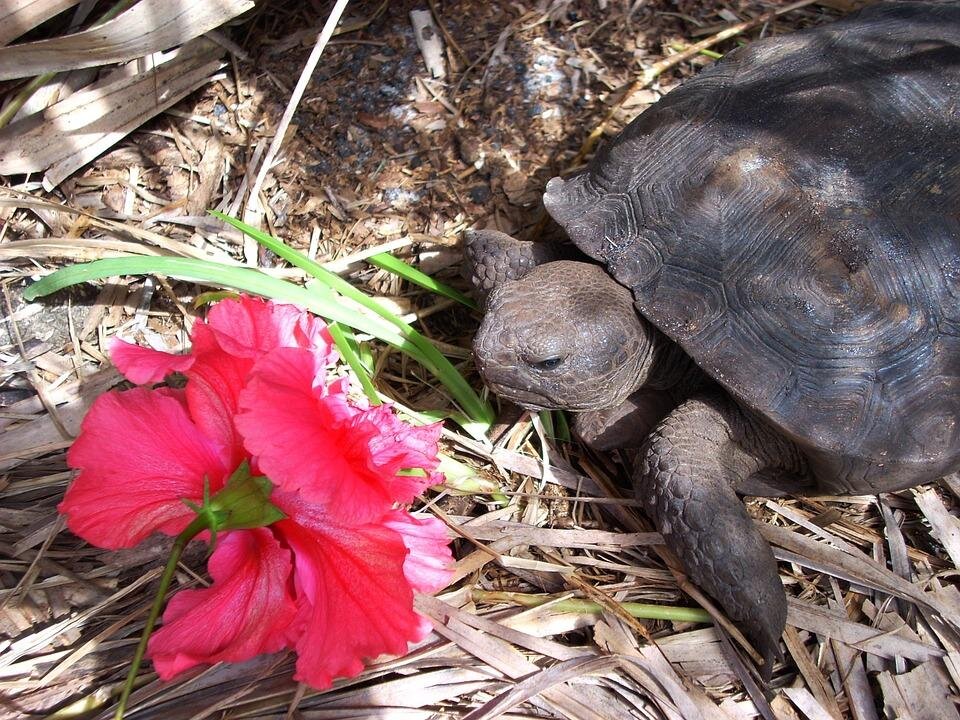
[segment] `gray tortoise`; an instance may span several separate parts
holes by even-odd
[[[893,491],[937,478],[960,467],[960,6],[956,3],[882,3],[827,26],[752,43],[696,76],[638,117],[577,176],[548,182],[543,204],[587,259],[557,259],[565,251],[483,230],[468,237],[468,262],[480,291],[491,291],[474,347],[479,372],[493,391],[529,409],[562,408],[577,411],[576,429],[595,448],[636,447],[635,492],[692,579],[712,595],[755,643],[769,667],[785,624],[786,600],[772,552],[736,495],[772,495],[810,491],[857,495]]]

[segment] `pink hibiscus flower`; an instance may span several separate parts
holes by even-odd
[[[447,585],[451,558],[445,528],[433,518],[399,509],[436,478],[438,425],[415,427],[402,422],[389,407],[368,407],[349,400],[345,381],[328,382],[328,369],[337,359],[324,324],[296,308],[243,297],[219,303],[192,331],[193,348],[188,355],[171,355],[116,342],[111,354],[120,371],[136,382],[155,383],[174,371],[187,376],[185,390],[140,388],[104,394],[91,406],[67,462],[79,471],[60,506],[72,531],[93,544],[107,548],[131,547],[153,532],[180,534],[197,516],[200,505],[222,519],[208,570],[213,582],[205,589],[180,591],[168,603],[161,628],[150,639],[148,654],[165,680],[196,664],[241,660],[289,647],[298,651],[297,679],[322,689],[335,677],[359,674],[364,659],[386,653],[401,654],[430,630],[429,623],[412,609],[413,592],[433,592]],[[240,483],[244,502],[267,506],[274,515],[232,516],[225,497],[238,497],[234,483]],[[423,474],[399,472],[421,467]]]

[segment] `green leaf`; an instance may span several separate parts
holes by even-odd
[[[227,266],[213,261],[185,258],[141,256],[135,257],[111,258],[69,266],[43,278],[24,290],[24,298],[30,301],[79,283],[123,275],[159,274],[187,281],[233,288],[276,300],[297,304],[323,317],[348,325],[407,351],[417,352],[416,348],[392,326],[378,319],[356,312],[305,288],[267,275],[255,269]]]
[[[543,425],[545,435],[549,438],[568,443],[571,439],[570,430],[564,412],[560,410],[545,410],[539,412],[539,417]]]
[[[348,336],[349,330],[338,323],[332,322],[327,326],[341,355],[357,377],[366,396],[373,405],[378,405],[382,404],[379,394],[366,368],[363,364]]]
[[[393,273],[421,287],[454,300],[474,310],[479,309],[473,300],[454,288],[436,280],[418,269],[399,259],[387,253],[381,253],[367,258],[368,262],[380,268]]]
[[[24,298],[30,301],[79,283],[123,275],[141,275],[156,274],[193,282],[231,288],[280,301],[296,304],[330,321],[338,322],[379,339],[399,349],[424,366],[441,381],[468,416],[464,423],[456,413],[450,416],[473,435],[479,437],[489,428],[495,416],[488,404],[482,401],[454,367],[428,340],[397,318],[382,318],[386,310],[338,277],[333,276],[353,293],[375,306],[380,317],[372,317],[311,289],[269,276],[255,269],[229,266],[214,261],[186,258],[144,256],[111,258],[66,267],[47,276],[25,289]]]
[[[330,322],[327,327],[341,356],[347,363],[358,379],[365,394],[372,404],[377,405],[382,404],[379,394],[366,367],[362,363],[356,349],[356,340],[351,329],[336,322]],[[331,300],[335,301],[336,297],[330,289],[321,285],[317,285],[312,290]]]
[[[223,290],[221,291],[209,291],[201,293],[194,298],[193,306],[196,308],[215,303],[225,299],[237,298],[240,295],[234,291]]]

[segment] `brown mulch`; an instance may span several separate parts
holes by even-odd
[[[138,718],[696,718],[958,718],[960,601],[954,582],[960,553],[957,478],[882,497],[823,497],[749,501],[776,553],[791,604],[783,658],[766,688],[751,673],[744,652],[710,625],[631,618],[620,603],[696,606],[654,549],[659,540],[632,501],[620,458],[591,456],[572,443],[546,442],[529,417],[521,417],[493,445],[476,442],[449,425],[444,450],[475,470],[480,492],[436,489],[423,500],[458,528],[456,576],[446,591],[417,602],[437,630],[404,658],[379,658],[360,676],[318,693],[292,682],[292,657],[280,655],[195,671],[163,684],[145,667],[130,716]],[[160,252],[255,263],[287,277],[297,275],[205,214],[211,208],[240,216],[245,194],[332,2],[268,1],[221,30],[239,50],[213,79],[46,193],[33,177],[6,177],[0,193],[23,192],[49,204],[0,203],[0,263],[5,318],[0,335],[0,717],[106,717],[122,681],[169,546],[159,537],[135,549],[111,553],[87,546],[66,531],[55,510],[70,477],[64,454],[91,399],[121,382],[105,358],[107,340],[119,333],[166,350],[182,349],[201,287],[160,279],[126,278],[26,304],[19,294],[32,278],[70,262],[124,254]],[[547,180],[581,166],[580,150],[595,127],[609,136],[712,58],[699,54],[676,64],[656,65],[704,38],[789,4],[756,0],[514,0],[510,2],[351,2],[342,32],[328,46],[286,133],[280,156],[259,192],[267,229],[411,316],[478,387],[468,354],[478,316],[351,257],[383,247],[459,288],[459,234],[467,227],[494,227],[525,237],[555,233],[538,200]],[[388,348],[375,346],[378,388],[408,407],[423,411],[447,407],[447,399],[423,371]],[[857,3],[835,0],[794,9],[713,46],[715,52],[839,17]],[[415,40],[409,11],[432,8],[445,40],[446,78],[430,78]],[[527,609],[515,603],[540,592],[595,601],[594,612],[555,603]],[[201,549],[183,560],[179,587],[204,581]]]

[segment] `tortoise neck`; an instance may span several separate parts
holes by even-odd
[[[662,390],[680,398],[688,396],[691,392],[707,383],[707,378],[703,372],[682,348],[641,316],[649,339],[648,352],[639,369],[635,390],[642,388]]]

